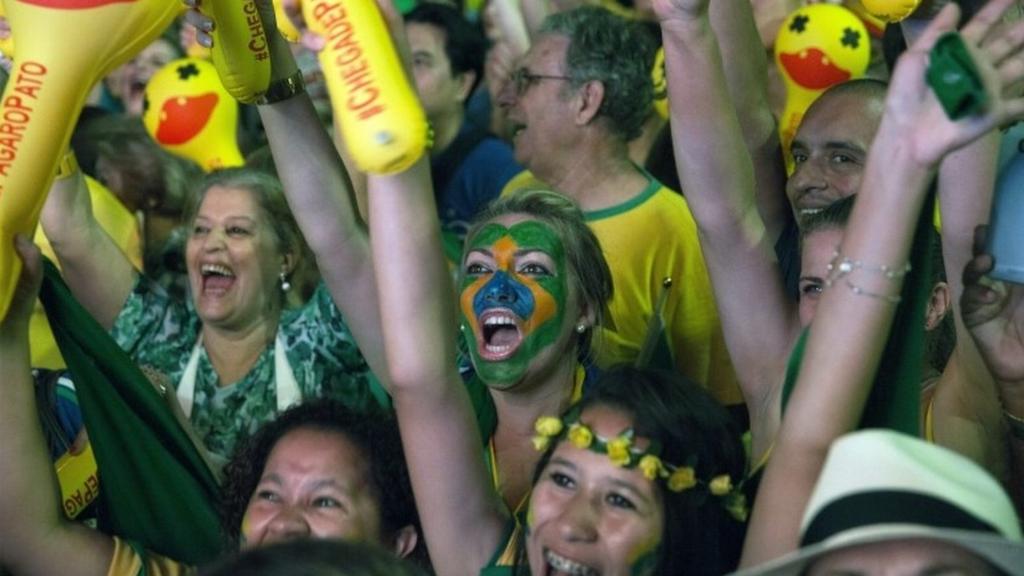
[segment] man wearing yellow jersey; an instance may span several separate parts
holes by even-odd
[[[614,294],[609,306],[610,318],[594,346],[595,357],[600,366],[634,361],[641,352],[651,321],[655,319],[665,277],[673,279],[662,312],[668,347],[676,369],[710,388],[723,404],[742,403],[722,336],[717,311],[698,240],[696,225],[684,200],[630,161],[627,144],[638,135],[650,112],[654,95],[649,74],[655,51],[647,36],[635,26],[605,10],[589,7],[550,16],[499,97],[499,105],[507,112],[517,159],[540,181],[575,200],[584,211],[591,228],[599,238],[614,279]],[[523,187],[533,178],[525,173],[505,186],[506,193]]]

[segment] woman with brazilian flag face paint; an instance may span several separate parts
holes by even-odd
[[[493,484],[511,511],[521,511],[537,456],[529,442],[534,421],[541,415],[559,413],[581,396],[589,372],[585,368],[593,326],[598,325],[606,302],[611,293],[611,280],[598,243],[572,203],[554,194],[529,194],[503,199],[485,211],[468,235],[461,268],[459,302],[463,347],[472,363],[473,372],[467,384],[477,410],[481,436],[486,440],[485,457]]]
[[[462,274],[460,304],[467,345],[477,373],[482,380],[498,390],[513,387],[522,380],[541,351],[558,342],[563,333],[567,302],[567,271],[563,248],[556,234],[550,227],[535,221],[521,221],[506,227],[503,223],[491,222],[479,229],[467,247]]]

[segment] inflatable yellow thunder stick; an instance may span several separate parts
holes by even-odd
[[[787,154],[793,138],[805,111],[820,94],[832,85],[862,76],[866,71],[870,57],[870,40],[865,26],[853,12],[840,6],[828,4],[815,4],[800,8],[789,15],[782,25],[775,44],[775,60],[784,78],[787,94],[786,105],[780,121],[780,137]]]
[[[420,158],[429,145],[429,126],[417,96],[406,75],[391,39],[384,19],[373,0],[304,0],[302,8],[306,23],[310,30],[324,36],[326,44],[319,57],[330,95],[334,113],[349,151],[359,169],[369,173],[391,173],[406,169]]]
[[[70,139],[70,134],[88,92],[98,80],[116,66],[127,60],[161,33],[179,12],[180,4],[175,0],[4,0],[5,12],[11,26],[15,43],[14,67],[0,102],[0,318],[6,314],[22,266],[13,249],[13,235],[33,231],[56,166]]]
[[[264,94],[269,84],[271,75],[269,45],[258,9],[256,0],[204,0],[198,4],[200,11],[216,22],[212,34],[213,40],[211,58],[221,76],[222,84],[232,96],[242,103],[253,103]]]
[[[169,63],[153,75],[145,89],[146,105],[143,114],[143,122],[147,131],[154,140],[169,152],[195,161],[206,171],[245,164],[237,143],[238,105],[222,84],[214,65],[206,61],[193,58],[184,58]]]

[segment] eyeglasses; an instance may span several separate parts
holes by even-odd
[[[568,81],[573,79],[569,76],[559,75],[531,74],[526,68],[518,68],[509,75],[509,80],[512,84],[515,90],[516,95],[520,96],[524,94],[526,90],[536,82],[542,80],[559,80]]]

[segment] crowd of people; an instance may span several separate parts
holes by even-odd
[[[254,105],[242,106],[236,135],[247,165],[204,170],[160,147],[142,127],[147,81],[160,68],[212,47],[219,25],[190,0],[183,19],[104,81],[77,120],[68,158],[48,191],[36,242],[20,234],[11,240],[24,267],[0,331],[0,574],[132,575],[226,574],[453,575],[1023,575],[1024,564],[1024,286],[996,277],[986,236],[999,174],[1024,155],[1024,20],[1019,0],[925,0],[908,19],[885,28],[887,66],[828,87],[805,112],[790,146],[780,141],[778,79],[767,57],[780,16],[804,4],[788,0],[680,0],[557,2],[538,0],[375,2],[432,129],[433,145],[414,165],[392,174],[363,173],[351,158],[360,141],[344,140],[317,57],[326,40],[304,27],[298,0],[254,0],[268,44],[272,88]],[[94,346],[128,362],[167,419],[141,422],[183,433],[189,446],[153,447],[152,468],[167,471],[193,451],[217,487],[209,501],[175,501],[175,486],[151,475],[173,507],[215,510],[221,520],[213,553],[185,554],[147,505],[103,488],[118,466],[141,466],[139,459],[115,460],[122,447],[143,442],[102,423],[141,406],[129,401],[93,414],[84,389],[112,386],[57,355],[35,300],[54,280],[44,266],[39,241],[59,266],[61,280],[105,339]],[[98,497],[81,518],[66,518],[54,461],[89,444],[97,454]],[[129,500],[146,533],[111,520]],[[75,331],[76,319],[51,317],[54,332]],[[87,361],[113,379],[105,352]],[[290,43],[278,29],[299,31]]]

